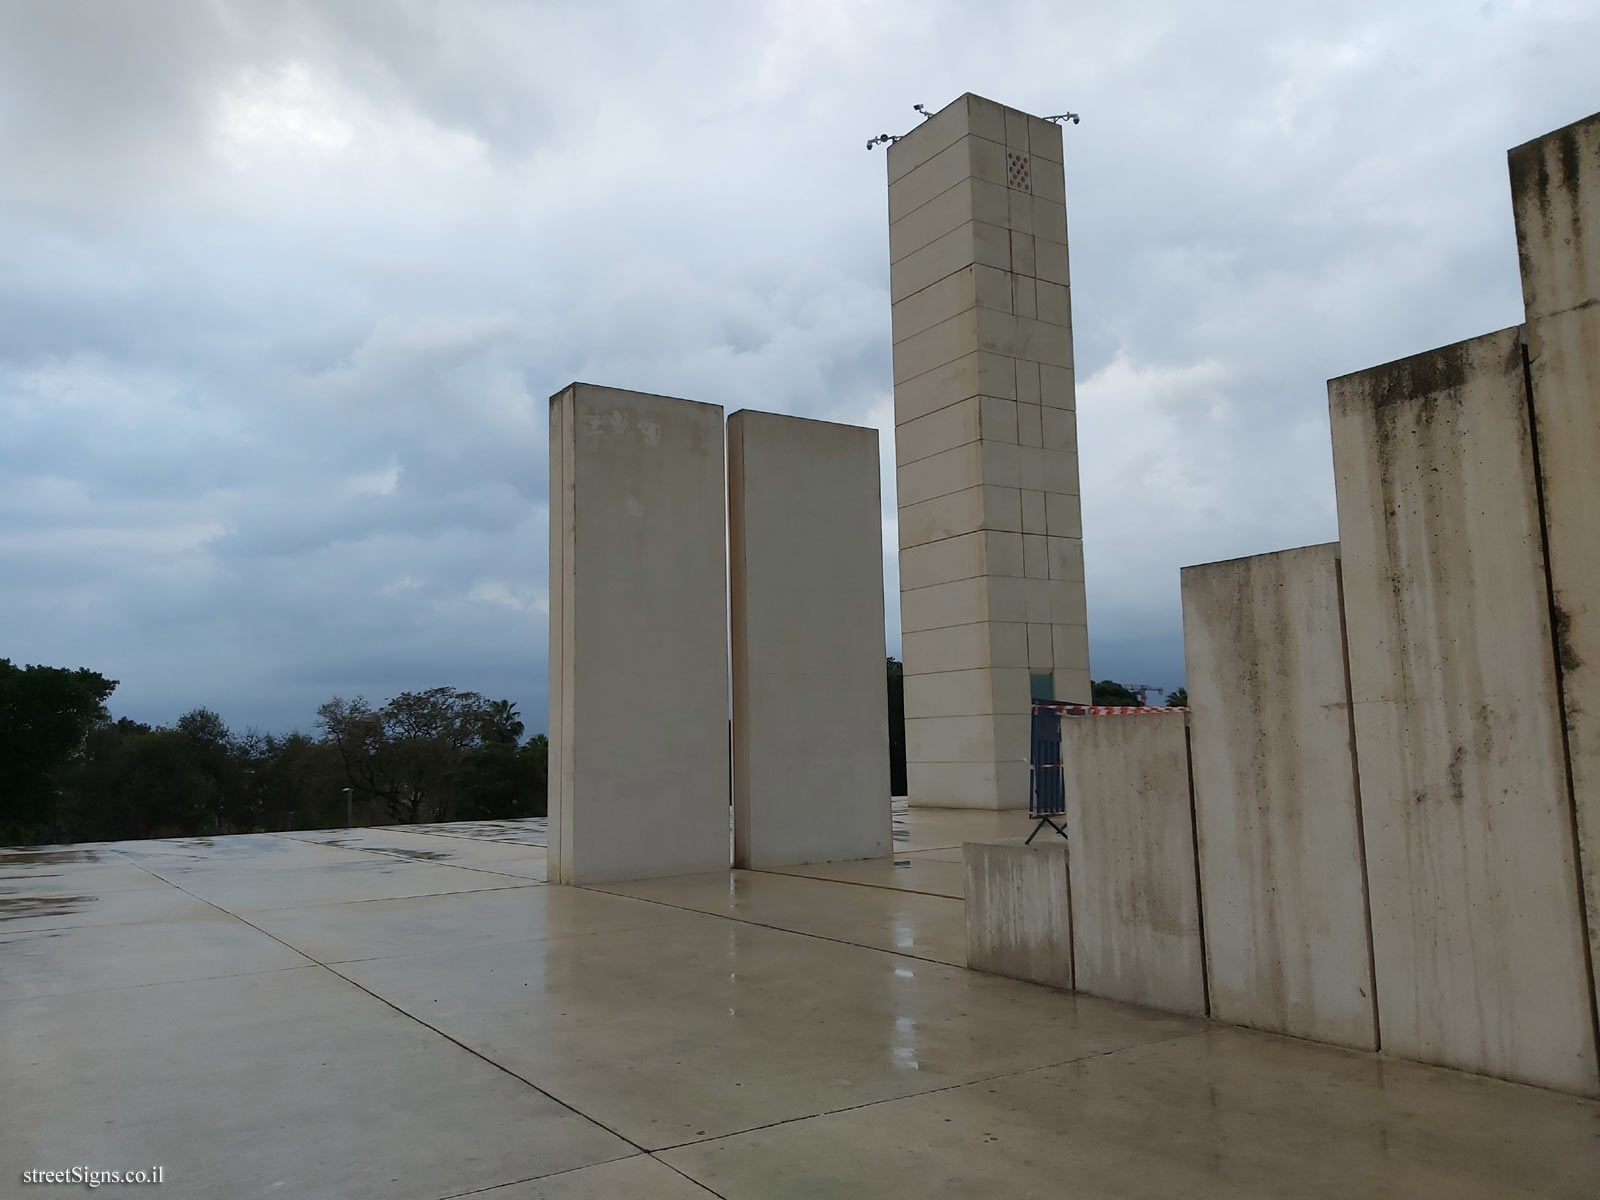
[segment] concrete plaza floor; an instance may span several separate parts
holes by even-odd
[[[0,1196],[37,1192],[16,1183],[24,1170],[165,1168],[164,1195],[207,1197],[591,1198],[646,1197],[1593,1197],[1600,1193],[1600,1104],[1535,1089],[1144,1010],[966,971],[960,841],[1025,832],[1019,816],[922,811],[898,815],[894,860],[567,889],[544,885],[543,821],[277,834],[0,851]]]

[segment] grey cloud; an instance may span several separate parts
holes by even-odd
[[[1287,6],[850,4],[601,5],[343,0],[107,5],[59,1],[0,9],[0,506],[0,655],[102,669],[123,681],[114,708],[158,721],[205,702],[237,724],[306,727],[322,698],[448,683],[517,699],[534,729],[544,712],[546,396],[574,378],[891,428],[883,161],[861,142],[969,89],[1036,111],[1082,111],[1067,139],[1086,541],[1095,673],[1170,686],[1180,682],[1179,565],[1335,537],[1323,381],[1329,376],[1512,322],[1519,302],[1502,156],[1505,148],[1596,108],[1589,54],[1600,20],[1585,4]],[[892,473],[884,479],[891,647],[895,646]]]

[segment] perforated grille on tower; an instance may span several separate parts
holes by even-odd
[[[1031,192],[1030,167],[1030,156],[1008,150],[1007,157],[1008,187],[1026,192]]]

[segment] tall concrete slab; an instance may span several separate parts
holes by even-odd
[[[1526,342],[1546,530],[1557,655],[1572,780],[1594,985],[1600,992],[1600,539],[1594,528],[1600,509],[1600,118],[1599,114],[1510,151],[1509,162],[1526,312]]]
[[[735,863],[747,868],[885,856],[892,852],[878,437],[877,430],[745,410],[727,420],[733,687],[733,783]]]
[[[1063,719],[1063,755],[1068,772],[1067,815],[1075,986],[1079,991],[1181,1013],[1202,1015],[1207,1007],[1187,746],[1186,713],[1173,712]]]
[[[919,805],[994,808],[1026,807],[1029,711],[1035,694],[1088,703],[1090,696],[1078,478],[1062,139],[1054,123],[966,94],[890,146],[888,157],[891,278],[904,676],[910,801]]]
[[[1369,882],[1379,1019],[1383,1048],[1393,1054],[1578,1092],[1596,1091],[1596,1046],[1561,726],[1520,333],[1512,328],[1331,381],[1329,389],[1355,731]]]
[[[1339,546],[1335,543],[1183,568],[1181,578],[1195,811],[1211,1010],[1217,1019],[1326,1042],[1372,1050],[1378,1042],[1339,575]]]
[[[714,405],[576,383],[552,397],[550,448],[550,878],[571,884],[699,872],[727,868],[729,795],[723,413]]]

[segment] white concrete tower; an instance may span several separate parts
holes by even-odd
[[[1037,696],[1088,703],[1090,696],[1077,457],[1062,138],[1055,124],[968,93],[892,144],[887,154],[902,618],[909,794],[914,805],[1018,809],[1026,805],[1030,698]]]

